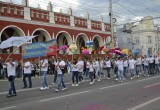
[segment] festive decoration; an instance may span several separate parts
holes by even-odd
[[[82,53],[86,55],[90,54],[89,53],[89,50],[88,49],[84,49],[83,51],[82,49]]]
[[[62,45],[60,49],[64,52],[66,52],[68,48],[68,46],[64,45],[63,46]]]
[[[127,55],[129,54],[129,49],[123,49],[122,52]]]
[[[69,50],[73,53],[71,54],[76,54],[77,50],[77,45],[74,43],[70,45],[69,48]]]

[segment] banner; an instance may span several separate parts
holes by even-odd
[[[52,40],[45,42],[38,42],[29,44],[25,44],[22,48],[22,58],[32,58],[46,56],[56,55],[57,53],[57,49],[58,51],[56,41],[57,40],[53,39]]]

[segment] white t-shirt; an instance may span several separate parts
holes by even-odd
[[[107,61],[106,62],[106,67],[111,67],[111,61],[109,60]]]
[[[148,66],[149,62],[149,58],[145,58],[147,59],[144,59],[144,65],[147,66]]]
[[[76,65],[72,64],[71,65],[72,71],[78,71],[78,68],[76,67],[78,67],[76,63]]]
[[[137,65],[141,65],[142,63],[141,58],[138,58],[137,61]]]
[[[87,60],[86,67],[87,68],[89,68],[90,64]]]
[[[32,70],[31,66],[32,66],[30,62],[28,61],[29,62],[25,62],[24,67],[24,74],[31,74],[31,70]],[[27,69],[26,67],[27,65]]]
[[[84,62],[82,61],[78,61],[77,65],[78,63],[78,71],[81,72],[83,71],[84,66]]]
[[[94,65],[92,64],[90,64],[89,68],[89,72],[94,72]]]
[[[126,67],[128,67],[128,60],[127,60],[123,62],[123,66]]]
[[[155,60],[155,64],[159,64],[159,57],[156,57]]]
[[[7,73],[8,77],[12,75],[12,76],[16,76],[16,64],[17,63],[13,62],[14,66],[12,66],[8,61],[7,66],[7,71],[8,75]]]
[[[66,64],[63,60],[59,62],[59,67],[62,69],[64,69]]]
[[[41,65],[41,71],[48,71],[48,63],[48,59],[44,59],[40,61]],[[47,64],[47,66],[46,67],[42,67],[46,64]]]
[[[132,60],[129,60],[129,69],[134,69],[136,67],[134,66],[136,62],[133,58]]]
[[[154,62],[154,58],[152,57],[150,58],[149,59],[149,63],[153,63]]]
[[[120,60],[117,62],[118,66],[118,70],[122,70],[123,72],[123,67],[124,69],[123,65],[124,67],[123,62],[122,59],[120,62]]]

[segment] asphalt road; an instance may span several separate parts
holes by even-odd
[[[6,81],[0,81],[0,110],[160,110],[160,74],[157,75],[148,77],[142,77],[132,80],[128,79],[122,83],[117,83],[113,78],[110,80],[104,79],[99,82],[96,81],[94,85],[90,85],[88,80],[85,80],[85,82],[80,84],[78,87],[71,87],[70,75],[66,75],[65,77],[65,81],[67,84],[67,88],[69,88],[65,91],[61,91],[58,93],[55,92],[54,87],[50,85],[50,89],[45,91],[41,91],[39,90],[40,84],[40,78],[33,78],[33,88],[29,89],[20,89],[24,86],[21,79],[16,80],[16,86],[18,93],[17,91],[18,96],[9,98],[6,98],[7,91],[8,87],[8,82]],[[50,84],[51,84],[53,77],[54,76],[48,76],[47,78]]]

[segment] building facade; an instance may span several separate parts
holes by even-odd
[[[125,43],[121,43],[119,40],[119,45],[120,47],[125,48],[130,47],[131,50],[132,46],[133,44],[135,48],[136,49],[142,49],[143,53],[143,54],[147,55],[151,55],[153,50],[155,50],[155,53],[158,52],[158,51],[160,47],[159,40],[160,37],[159,36],[158,26],[156,29],[153,18],[154,17],[149,16],[145,17],[135,25],[133,23],[131,24],[129,23],[124,26],[123,34],[124,36],[120,38],[122,38],[121,40]]]
[[[31,41],[34,42],[39,42],[48,41],[52,39],[56,39],[58,47],[60,47],[63,45],[68,45],[68,46],[74,42],[77,44],[78,50],[77,50],[79,55],[81,52],[81,47],[85,47],[86,46],[86,42],[94,42],[93,49],[97,49],[101,46],[105,44],[108,36],[111,36],[110,29],[110,24],[100,21],[90,20],[89,17],[89,13],[87,17],[88,18],[84,18],[73,16],[72,14],[72,10],[70,7],[68,10],[68,14],[53,12],[53,5],[49,2],[47,9],[49,10],[44,10],[37,8],[33,8],[28,6],[28,0],[23,0],[23,5],[18,5],[9,3],[1,2],[0,3],[0,40],[1,42],[7,39],[12,36],[31,36],[35,35],[38,37],[36,37]],[[0,54],[2,54],[11,53],[15,47],[12,48],[0,50]],[[21,47],[20,49],[15,53],[21,53]]]

